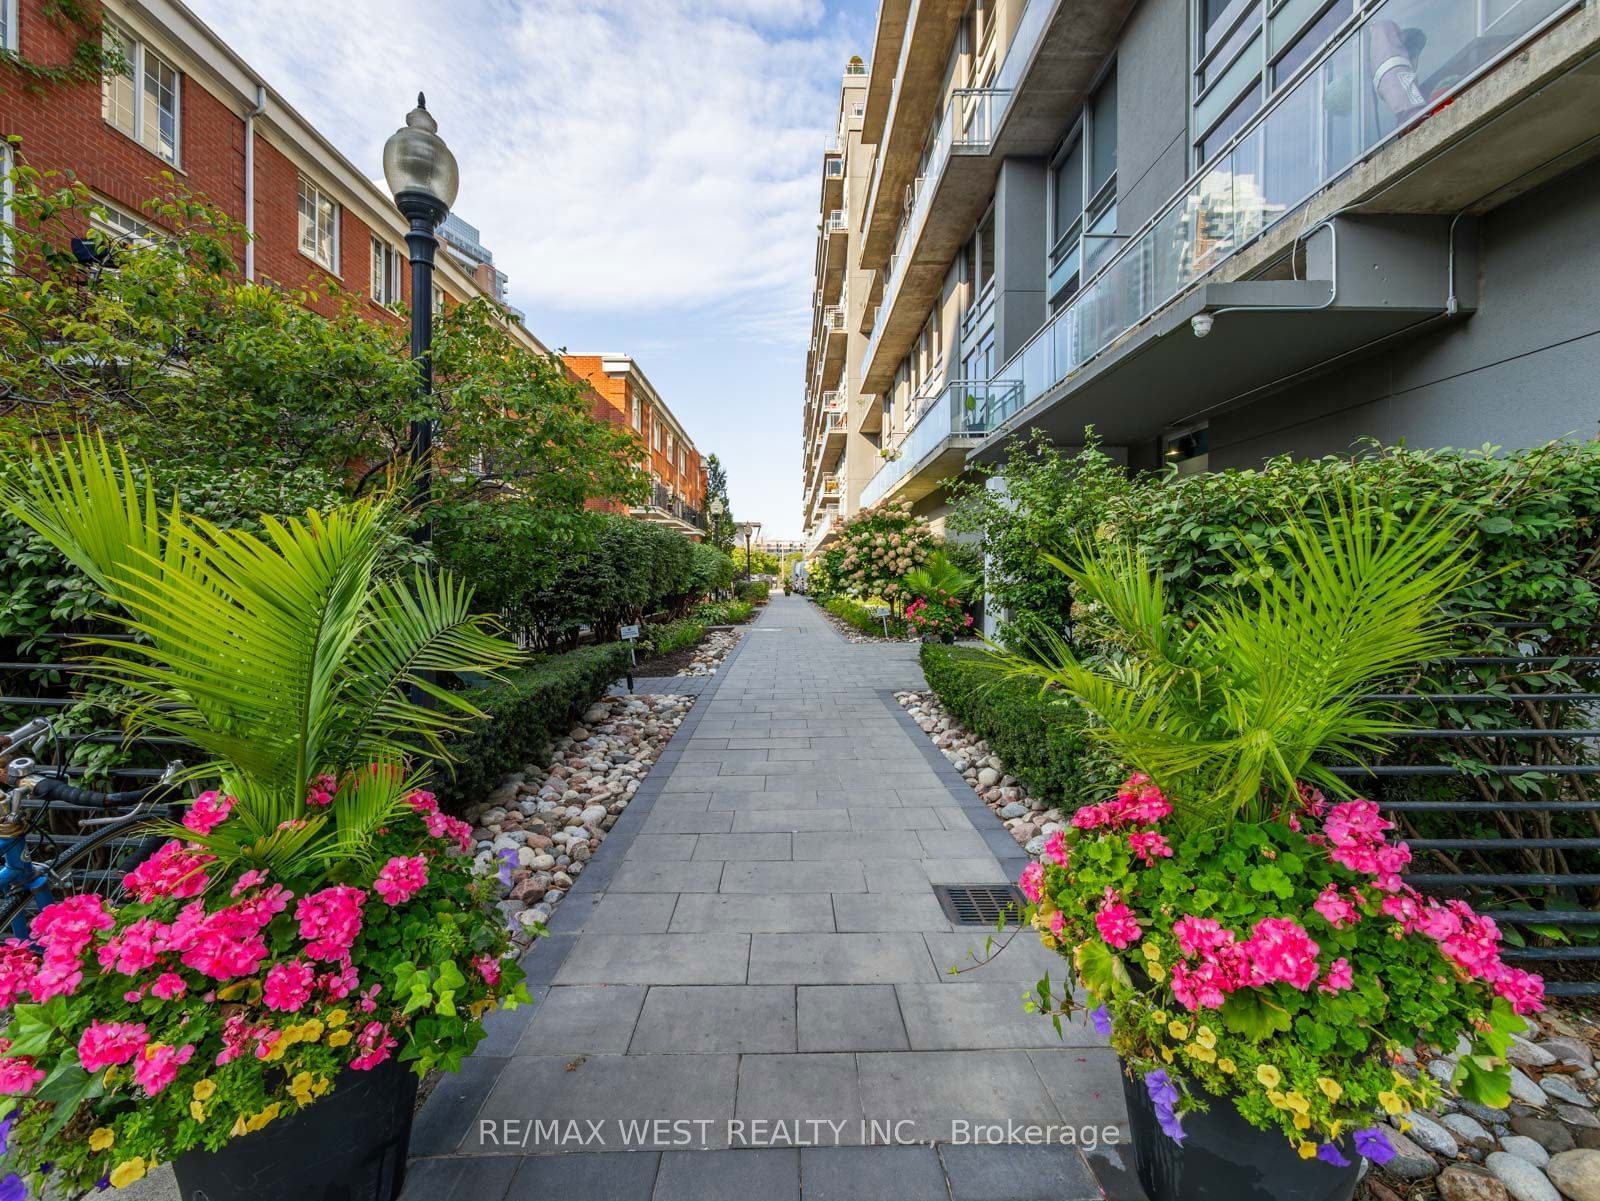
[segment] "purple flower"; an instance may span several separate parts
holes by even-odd
[[[27,1191],[26,1186],[21,1177],[14,1173],[10,1173],[0,1180],[0,1201],[26,1201]]]
[[[13,1108],[0,1122],[0,1155],[4,1155],[8,1151],[9,1145],[9,1136],[16,1120],[17,1110]]]
[[[109,1174],[103,1176],[96,1182],[94,1187],[99,1191],[104,1191],[110,1188],[110,1179]]]
[[[1181,1145],[1185,1137],[1185,1133],[1182,1128],[1178,1117],[1170,1107],[1157,1105],[1156,1112],[1158,1123],[1163,1131],[1176,1143]]]
[[[1088,1016],[1097,1032],[1102,1036],[1108,1036],[1112,1033],[1113,1023],[1107,1007],[1103,1004],[1090,1012]]]
[[[1392,1159],[1396,1154],[1381,1127],[1376,1126],[1355,1132],[1354,1137],[1355,1148],[1359,1154],[1380,1166]]]
[[[1344,1157],[1335,1144],[1331,1143],[1324,1143],[1317,1148],[1316,1157],[1324,1162],[1340,1167],[1349,1166],[1349,1160]]]
[[[498,872],[498,879],[502,885],[507,886],[511,885],[511,873],[518,861],[517,851],[512,848],[503,848],[497,855],[500,865]]]
[[[1179,1099],[1179,1093],[1173,1085],[1164,1069],[1158,1069],[1147,1074],[1143,1079],[1151,1100],[1159,1108],[1164,1107],[1171,1109]]]

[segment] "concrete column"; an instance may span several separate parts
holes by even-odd
[[[1006,159],[1002,164],[995,194],[995,268],[996,278],[995,327],[996,369],[1005,362],[1043,325],[1046,310],[1047,166],[1040,160]]]

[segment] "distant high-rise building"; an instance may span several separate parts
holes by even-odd
[[[492,251],[482,245],[480,231],[452,211],[438,228],[437,233],[447,252],[471,273],[485,293],[520,318],[522,313],[510,305],[507,296],[508,275],[495,267]]]

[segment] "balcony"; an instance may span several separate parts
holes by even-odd
[[[846,170],[845,158],[840,152],[824,154],[822,193],[821,203],[823,213],[827,214],[843,207]]]
[[[808,411],[806,422],[804,426],[807,443],[813,442],[821,431],[821,424],[829,413],[844,413],[847,409],[847,401],[844,393],[839,390],[831,390],[821,394],[816,405]]]
[[[886,460],[862,491],[861,504],[864,509],[892,497],[914,501],[935,491],[945,480],[961,472],[969,451],[981,442],[991,427],[991,413],[1012,407],[1011,394],[1020,387],[1016,382],[955,380],[929,399],[899,442],[886,448]]]
[[[706,528],[702,511],[690,505],[661,481],[653,481],[648,503],[632,508],[633,515],[643,520],[671,527],[686,535],[698,534]]]
[[[834,305],[822,310],[821,352],[819,356],[819,384],[822,391],[836,389],[841,381],[848,338],[845,327],[845,312],[842,306]]]
[[[831,300],[838,297],[845,279],[847,264],[846,260],[848,239],[846,218],[843,210],[837,209],[830,212],[823,224],[822,269],[821,287],[825,300]]]
[[[890,385],[897,364],[921,328],[930,305],[937,299],[951,262],[992,193],[993,169],[974,167],[968,160],[986,157],[992,148],[994,128],[1009,93],[994,89],[958,89],[950,97],[923,174],[915,178],[909,188],[910,203],[900,223],[886,269],[881,274],[882,294],[878,317],[862,363],[862,391],[882,392]]]
[[[819,441],[820,456],[819,460],[822,467],[829,468],[836,466],[845,446],[847,427],[847,416],[841,409],[822,413],[822,435]]]
[[[1236,396],[1416,323],[1419,312],[1442,311],[1451,285],[1444,275],[1455,249],[1444,233],[1449,217],[1406,216],[1417,236],[1436,228],[1428,300],[1403,301],[1403,284],[1391,279],[1389,296],[1364,301],[1360,263],[1347,264],[1348,281],[1340,283],[1338,229],[1298,222],[1279,237],[1285,249],[1310,253],[1313,237],[1327,244],[1317,271],[1308,266],[1299,280],[1208,283],[1240,251],[1262,239],[1281,219],[1361,165],[1369,190],[1382,178],[1373,163],[1388,144],[1412,132],[1424,138],[1429,123],[1468,119],[1457,95],[1575,7],[1578,0],[1522,0],[1481,29],[1470,6],[1420,10],[1402,0],[1375,4],[1318,52],[1233,139],[1112,256],[1098,273],[999,372],[1020,385],[990,408],[990,433],[1046,399],[1074,395],[1073,409],[1054,420],[1064,438],[1091,422],[1109,439],[1145,437],[1148,425],[1166,420],[1149,391],[1178,391],[1185,413],[1203,408],[1211,392]],[[1591,95],[1582,130],[1523,112],[1506,123],[1493,153],[1453,130],[1439,164],[1398,148],[1390,169],[1405,185],[1392,211],[1451,214],[1527,176],[1522,160],[1553,161],[1599,125]],[[1425,102],[1397,112],[1372,59],[1380,28],[1401,16],[1426,39],[1417,82]],[[1189,313],[1218,307],[1214,298],[1248,289],[1247,316],[1218,317],[1217,330],[1236,342],[1194,339],[1187,329]],[[1366,225],[1379,248],[1365,268],[1367,278],[1402,239],[1376,216]],[[1569,113],[1585,105],[1542,80],[1539,95]],[[1362,237],[1361,219],[1339,219],[1347,237]],[[1183,389],[1154,384],[1157,375],[1184,378]],[[1500,90],[1486,101],[1509,112],[1508,91]],[[1479,117],[1488,139],[1501,116]],[[1217,359],[1240,361],[1233,367],[1212,367]],[[1464,292],[1474,281],[1452,277]],[[1273,289],[1287,299],[1266,302]]]

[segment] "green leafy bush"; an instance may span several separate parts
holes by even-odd
[[[499,682],[469,690],[464,698],[488,716],[448,742],[457,762],[453,777],[436,782],[441,799],[458,807],[482,799],[504,775],[540,758],[554,739],[562,735],[611,684],[625,675],[631,661],[626,643],[607,643],[583,648],[537,660]]]
[[[707,543],[692,544],[690,580],[690,590],[700,595],[706,595],[726,589],[732,585],[737,573],[736,565],[731,557],[714,546]]]
[[[641,630],[642,641],[654,655],[666,656],[690,648],[698,644],[705,634],[706,627],[704,622],[696,618],[687,618],[665,623],[648,623]]]
[[[768,602],[770,595],[770,586],[767,581],[756,579],[742,581],[737,587],[736,594],[739,600],[752,605],[762,605]]]
[[[921,649],[921,664],[928,684],[943,704],[971,733],[987,741],[1012,775],[1022,782],[1032,795],[1069,809],[1101,795],[1105,784],[1114,780],[1114,765],[1087,744],[1079,732],[1084,716],[1078,706],[1058,693],[1043,691],[1036,685],[1003,675],[984,651],[925,643]]]
[[[830,596],[822,602],[824,608],[833,616],[864,633],[882,638],[885,634],[885,620],[875,614],[872,607],[844,596]],[[887,623],[888,635],[895,638],[907,637],[907,627],[904,619],[890,616]]]
[[[704,603],[696,607],[691,614],[693,618],[709,626],[724,625],[737,625],[749,620],[755,610],[755,606],[746,601],[736,600],[732,601]]]

